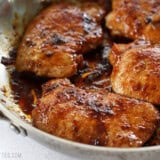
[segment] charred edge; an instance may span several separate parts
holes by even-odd
[[[64,38],[60,36],[55,33],[52,35],[51,44],[54,45],[64,44],[65,42]]]

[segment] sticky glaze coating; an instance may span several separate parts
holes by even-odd
[[[126,96],[131,97],[149,102],[159,105],[160,103],[160,89],[159,91],[160,85],[160,46],[158,45],[152,45],[146,44],[136,45],[132,44],[126,45],[119,45],[117,44],[113,46],[112,51],[110,56],[110,60],[113,66],[113,70],[111,76],[111,81],[112,87],[115,92]]]
[[[95,48],[101,44],[103,38],[103,34],[101,26],[98,23],[95,18],[91,16],[78,7],[74,5],[67,3],[61,3],[52,5],[43,11],[29,24],[19,48],[17,57],[16,62],[16,66],[17,70],[21,72],[25,71],[32,72],[39,76],[52,77],[68,77],[75,74],[77,71],[78,65],[80,65],[83,59],[82,53],[83,54]]]
[[[89,54],[84,55],[83,67],[80,69],[78,71],[76,75],[70,78],[71,82],[76,86],[80,88],[91,89],[95,89],[100,90],[102,89],[111,90],[110,75],[112,71],[112,67],[110,63],[109,64],[108,56],[110,52],[111,48],[111,44],[109,38],[110,37],[105,37],[102,46],[93,52],[87,53]]]
[[[112,11],[106,18],[106,26],[110,29],[113,36],[119,36],[128,38],[134,40],[138,38],[143,38],[147,40],[149,40],[154,43],[159,43],[160,39],[160,11],[160,0],[150,0],[152,1],[146,0],[112,0]]]
[[[96,19],[95,20],[99,23],[101,23],[104,18],[105,18],[106,12],[107,11],[104,6],[100,5],[96,4],[98,3],[91,2],[93,3],[86,1],[84,3],[80,3],[82,4],[80,5],[82,10],[92,17]]]
[[[57,80],[52,80],[43,85],[43,93],[41,98],[38,103],[37,107],[32,111],[33,125],[36,127],[51,134],[67,139],[83,143],[103,146],[120,147],[137,147],[141,146],[150,138],[153,133],[155,129],[158,115],[157,111],[151,104],[128,98],[104,91],[103,90],[99,91],[92,90],[88,91],[80,89],[71,84],[68,79],[61,79]]]

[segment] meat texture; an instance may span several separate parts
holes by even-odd
[[[102,6],[97,4],[98,3],[91,2],[93,3],[89,2],[85,2],[80,5],[80,6],[82,10],[92,17],[96,19],[95,20],[99,23],[101,23],[104,18],[105,18],[106,12],[105,7]]]
[[[132,43],[127,45],[123,44],[116,44],[114,45],[110,54],[110,61],[113,66],[113,70],[111,76],[111,81],[112,87],[114,91],[115,92],[119,94],[138,99],[153,103],[159,105],[160,103],[160,89],[159,91],[160,85],[160,46],[158,45],[152,45],[143,43],[139,44],[138,43],[136,44]]]
[[[141,146],[150,138],[154,131],[156,126],[158,114],[156,109],[151,104],[133,99],[128,98],[101,90],[101,91],[90,90],[86,90],[80,89],[71,84],[68,79],[60,79],[58,80],[52,80],[43,85],[43,93],[41,98],[38,103],[37,107],[33,110],[32,114],[33,122],[34,126],[53,135],[61,137],[66,139],[88,144],[116,147],[137,147]]]
[[[150,0],[152,1],[146,0],[113,0],[112,2],[112,6],[113,10],[106,18],[106,26],[110,29],[113,36],[119,36],[128,38],[133,40],[138,38],[139,39],[143,38],[144,39],[149,40],[154,43],[159,43],[160,39],[160,0]]]
[[[23,72],[32,72],[39,76],[52,77],[68,77],[75,74],[79,65],[81,64],[83,58],[82,54],[83,54],[95,48],[100,45],[103,39],[103,32],[101,27],[99,23],[100,20],[99,15],[103,11],[98,12],[98,8],[91,12],[88,11],[91,15],[88,14],[79,7],[75,5],[68,3],[60,3],[58,4],[54,4],[44,10],[30,22],[19,47],[16,62],[16,67],[18,71]],[[90,5],[90,9],[92,10],[92,5]],[[98,15],[96,17],[96,10]]]

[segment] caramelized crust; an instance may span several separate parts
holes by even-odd
[[[160,85],[160,46],[146,44],[138,45],[130,44],[132,45],[117,45],[117,44],[113,46],[113,49],[110,55],[110,60],[113,66],[113,70],[111,76],[111,81],[113,89],[115,92],[126,96],[131,97],[149,102],[153,103],[154,104],[160,104],[160,89],[159,91]]]
[[[71,84],[67,79],[61,79],[57,80],[52,80],[43,85],[43,93],[37,107],[33,110],[32,114],[33,122],[34,126],[40,129],[56,136],[75,141],[88,144],[107,146],[116,147],[137,147],[141,146],[150,138],[153,133],[155,129],[158,115],[156,110],[151,104],[128,98],[101,90],[102,91],[98,91],[92,90],[88,91],[80,89]]]
[[[146,46],[146,47],[151,45],[152,44],[148,41],[144,41],[143,39],[140,40],[138,39],[134,41],[135,42],[125,44],[125,43],[118,44],[114,43],[112,46],[109,56],[109,60],[112,65],[115,65],[115,63],[118,63],[119,59],[123,53],[130,49],[135,48],[141,47],[142,46]]]
[[[81,9],[85,12],[92,17],[94,17],[97,22],[100,23],[101,23],[103,19],[104,19],[106,14],[106,10],[105,10],[104,6],[98,5],[97,3],[91,2],[93,3],[89,2],[86,2],[81,4]]]
[[[112,2],[112,6],[113,10],[106,18],[106,26],[110,29],[113,36],[120,36],[125,37],[131,39],[143,38],[147,40],[149,40],[154,43],[159,43],[160,39],[160,35],[159,37],[160,31],[160,0],[150,0],[152,1],[146,0],[113,0]]]
[[[18,55],[16,61],[16,66],[17,70],[21,72],[25,71],[32,72],[39,76],[52,77],[68,77],[76,73],[78,65],[82,62],[83,59],[82,54],[94,49],[101,44],[103,38],[103,34],[101,26],[96,22],[101,20],[96,18],[92,17],[75,5],[68,3],[62,3],[60,4],[54,4],[43,11],[36,17],[32,20],[27,29],[18,50]],[[95,15],[95,10],[94,15]]]

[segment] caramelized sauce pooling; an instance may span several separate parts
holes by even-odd
[[[10,81],[13,92],[14,97],[16,101],[19,105],[24,113],[30,115],[34,107],[36,107],[36,106],[38,99],[41,95],[41,86],[45,81],[38,78],[32,77],[28,75],[24,75],[19,73],[15,71],[14,70],[11,74],[11,81]]]

